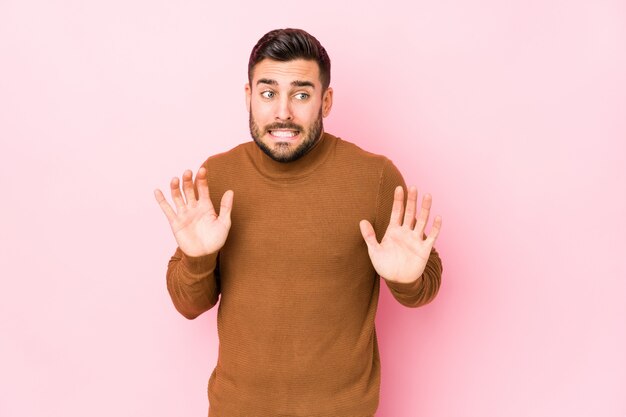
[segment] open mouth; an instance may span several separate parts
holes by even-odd
[[[268,132],[272,137],[280,139],[290,139],[295,137],[299,135],[300,131],[298,130],[293,130],[277,129],[275,130],[269,130]]]

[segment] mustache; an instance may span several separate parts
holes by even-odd
[[[268,132],[272,130],[284,129],[297,130],[301,132],[304,130],[301,126],[294,123],[286,122],[280,123],[282,122],[278,122],[265,126],[265,131]]]

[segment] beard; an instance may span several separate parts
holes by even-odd
[[[321,138],[322,130],[323,132],[322,112],[321,107],[317,118],[306,131],[302,126],[289,122],[275,123],[265,126],[262,130],[255,122],[252,112],[250,110],[249,123],[250,133],[254,141],[263,152],[272,159],[278,162],[285,163],[291,162],[300,158],[310,151]],[[272,148],[261,140],[263,135],[274,129],[291,129],[299,131],[303,136],[303,139],[298,146],[293,146],[288,142],[277,142]]]

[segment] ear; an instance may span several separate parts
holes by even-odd
[[[322,115],[324,118],[328,116],[332,107],[333,97],[333,89],[329,86],[324,93],[323,95],[322,102]]]
[[[251,93],[251,88],[248,82],[245,84],[246,108],[249,113],[250,111]]]

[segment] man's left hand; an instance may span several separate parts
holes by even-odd
[[[382,241],[378,243],[374,230],[370,222],[366,220],[360,221],[360,229],[368,248],[368,252],[372,263],[377,273],[382,277],[388,280],[403,283],[410,283],[416,281],[423,273],[433,246],[440,231],[442,220],[440,216],[436,216],[428,236],[424,232],[429,216],[433,198],[427,193],[423,198],[419,214],[416,218],[417,204],[417,191],[415,187],[409,187],[406,209],[403,208],[404,196],[403,188],[399,185],[395,190],[390,222]]]

